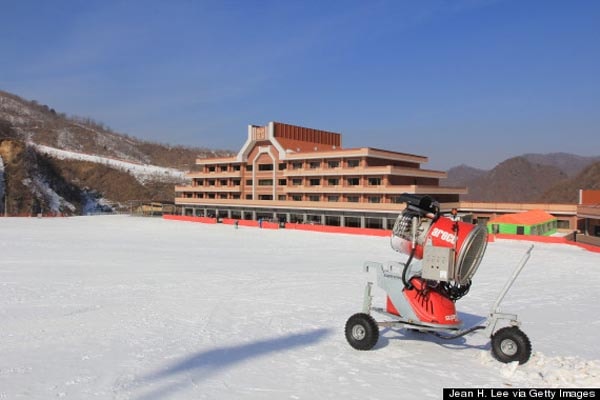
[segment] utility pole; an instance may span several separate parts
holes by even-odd
[[[9,199],[8,192],[8,185],[6,177],[6,175],[5,173],[4,180],[4,216],[7,217],[8,217],[8,197]]]
[[[6,172],[6,170],[3,175],[4,175],[4,217],[8,217],[8,182]]]

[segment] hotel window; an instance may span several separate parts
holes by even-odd
[[[340,163],[339,161],[328,161],[328,168],[337,168],[339,167]]]
[[[241,170],[241,166],[239,165],[233,165],[232,168],[233,171],[239,171]]]
[[[248,179],[247,181],[246,179],[246,185],[247,185],[251,186],[253,183],[252,179]]]
[[[195,179],[194,182],[194,186],[203,186],[204,180],[202,179]]]
[[[347,202],[359,203],[359,196],[351,195],[346,197]]]
[[[197,198],[204,198],[204,194],[202,193],[198,193],[197,196]]]
[[[251,200],[253,199],[252,194],[247,194],[246,196],[246,200]]]
[[[215,166],[208,166],[208,171],[210,172],[214,172],[215,170]]]
[[[390,200],[392,201],[390,202],[396,204],[403,203],[403,202],[400,196],[392,196]]]
[[[368,184],[371,186],[380,186],[381,184],[381,178],[377,177],[372,177],[368,178]]]
[[[347,178],[347,184],[350,186],[358,186],[360,183],[360,178],[354,177],[356,178]]]
[[[339,200],[339,196],[337,195],[329,195],[328,197],[328,201],[331,202],[338,202]]]
[[[258,166],[258,170],[261,171],[272,171],[273,169],[273,165],[271,164],[261,164]]]
[[[227,195],[228,194],[224,193],[219,195],[220,199],[227,199]]]
[[[319,186],[320,184],[320,178],[314,178],[310,179],[310,186]]]
[[[209,199],[215,199],[215,197],[216,197],[214,193],[209,193],[208,196]]]
[[[302,195],[292,195],[292,200],[295,201],[302,201]]]
[[[251,171],[253,170],[252,165],[246,165],[246,171]]]
[[[309,168],[314,169],[320,168],[320,164],[322,164],[318,161],[311,161],[309,164]]]
[[[327,181],[329,186],[338,186],[339,184],[339,179],[337,178],[328,178],[328,180]]]
[[[220,186],[228,186],[228,181],[226,179],[222,179],[221,181],[220,179]]]
[[[320,201],[320,196],[318,195],[309,195],[309,201],[317,202]]]
[[[227,165],[221,165],[220,167],[220,171],[223,172],[227,172],[228,170],[228,169]]]
[[[283,201],[287,200],[286,199],[286,195],[279,195],[278,198],[278,200]]]
[[[239,186],[241,182],[239,179],[234,179],[232,182],[234,186]]]
[[[380,203],[381,201],[381,197],[379,196],[369,196],[368,198],[368,202],[371,203]]]
[[[302,185],[303,181],[302,178],[293,178],[292,180],[292,184],[295,186],[299,186]]]
[[[273,180],[271,179],[261,179],[258,181],[258,185],[261,186],[272,186],[273,184]]]
[[[295,162],[292,164],[292,168],[295,169],[302,169],[303,167],[302,162]]]
[[[287,179],[279,179],[278,181],[278,185],[282,186],[286,186],[287,184]]]
[[[558,220],[557,223],[557,227],[560,229],[569,229],[569,227],[570,225],[568,220]]]
[[[240,199],[240,195],[238,194],[232,194],[232,197],[230,198],[237,200],[239,200]]]
[[[347,162],[347,166],[352,168],[354,167],[358,167],[359,165],[359,160],[348,160]]]
[[[208,185],[210,186],[214,186],[216,181],[213,179],[209,180],[208,181]]]
[[[287,166],[286,163],[280,163],[279,166],[279,170],[286,170]]]

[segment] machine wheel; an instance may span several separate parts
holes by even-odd
[[[531,344],[529,338],[516,326],[506,327],[500,329],[491,336],[492,352],[493,356],[500,362],[507,363],[518,361],[520,365],[526,363],[530,358],[532,350]]]
[[[371,315],[363,313],[358,313],[351,316],[346,323],[345,328],[345,335],[348,342],[352,347],[358,350],[369,350],[373,348],[377,342],[379,337],[379,329],[377,324]]]

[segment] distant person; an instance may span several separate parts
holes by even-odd
[[[453,221],[460,221],[460,217],[458,216],[458,212],[457,208],[452,208],[450,218]]]
[[[258,222],[259,228],[263,229],[262,228],[263,221],[262,218],[259,218]]]
[[[237,221],[236,219],[234,222],[234,228],[237,229],[238,229],[239,223],[238,219]]]

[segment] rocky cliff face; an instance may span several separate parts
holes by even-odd
[[[64,180],[52,167],[48,160],[38,154],[24,143],[10,139],[0,140],[0,157],[2,157],[4,169],[3,178],[4,185],[2,196],[3,203],[2,212],[11,215],[23,215],[54,214],[69,215],[81,213],[81,190],[74,185]]]

